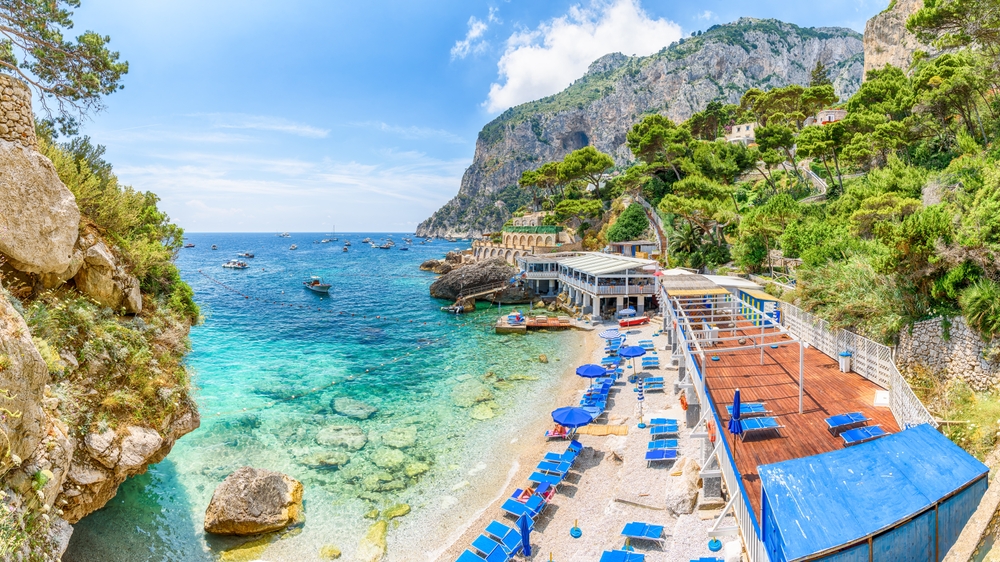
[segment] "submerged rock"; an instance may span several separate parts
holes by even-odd
[[[431,467],[427,464],[422,462],[414,462],[406,465],[404,469],[404,473],[409,477],[415,477],[428,471]]]
[[[371,461],[380,468],[387,469],[397,469],[404,465],[407,459],[406,455],[397,449],[385,447],[376,450],[371,456]]]
[[[540,354],[538,359],[540,363],[545,364],[547,364],[549,361],[546,354]]]
[[[363,515],[367,519],[378,519],[380,512],[378,509],[373,509]]]
[[[350,460],[350,454],[344,451],[330,451],[312,454],[304,458],[301,463],[314,468],[336,468],[347,464]]]
[[[453,388],[451,396],[453,401],[457,406],[465,408],[471,407],[478,403],[488,401],[493,398],[493,393],[486,385],[476,380],[467,380],[458,384]]]
[[[269,538],[264,537],[240,545],[229,549],[223,552],[220,557],[220,562],[251,562],[259,559],[267,547],[270,542]]]
[[[359,543],[355,556],[358,562],[378,562],[383,558],[386,552],[386,537],[388,529],[388,522],[385,520],[380,520],[373,524]]]
[[[332,545],[325,545],[320,549],[319,554],[320,559],[325,560],[333,560],[341,558],[341,550],[337,546],[330,544]]]
[[[354,419],[363,420],[367,419],[377,412],[378,408],[361,401],[346,397],[339,397],[333,400],[332,405],[333,410],[337,413]]]
[[[384,516],[387,520],[391,520],[395,518],[404,516],[411,512],[411,507],[407,504],[403,503],[392,506],[384,511]]]
[[[495,412],[489,404],[478,404],[472,408],[469,415],[472,419],[481,421],[493,418],[495,416]]]
[[[407,426],[394,429],[382,436],[382,442],[389,447],[398,448],[407,448],[413,446],[416,440],[417,429],[411,426]]]
[[[352,425],[332,425],[323,428],[317,433],[316,442],[321,445],[332,447],[345,447],[351,450],[359,450],[364,447],[367,442],[367,436],[360,427]]]
[[[204,526],[205,532],[228,535],[250,535],[279,530],[297,521],[302,515],[302,500],[303,488],[300,482],[282,473],[250,467],[241,467],[231,474],[216,488],[206,512]]]

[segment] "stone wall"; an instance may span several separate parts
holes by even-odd
[[[896,363],[901,367],[920,365],[935,371],[946,372],[949,377],[962,377],[974,390],[985,390],[994,386],[1000,381],[1000,361],[988,361],[983,358],[983,351],[987,346],[976,332],[969,327],[962,316],[951,318],[950,337],[946,340],[943,334],[941,317],[917,323],[913,327],[912,332],[902,331],[896,351]]]
[[[0,139],[16,143],[30,148],[37,149],[37,140],[35,132],[32,108],[32,95],[28,87],[21,81],[9,76],[0,74]]]

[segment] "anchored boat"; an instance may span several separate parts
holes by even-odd
[[[303,285],[308,289],[314,292],[321,293],[328,293],[331,286],[330,284],[324,282],[320,277],[316,276],[312,276],[308,281],[303,282]]]
[[[248,269],[248,264],[244,262],[234,259],[222,265],[223,268],[236,269]]]
[[[295,244],[292,244],[289,248],[289,250],[295,250],[299,247]]]

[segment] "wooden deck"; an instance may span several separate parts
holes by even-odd
[[[760,517],[761,503],[761,489],[757,466],[843,449],[843,439],[831,435],[824,419],[837,414],[860,411],[872,420],[869,425],[879,425],[888,432],[900,431],[889,408],[873,406],[876,392],[881,387],[854,373],[841,373],[835,360],[812,348],[805,350],[803,369],[803,413],[799,415],[799,347],[797,343],[776,348],[764,347],[764,364],[760,363],[760,351],[755,349],[723,351],[726,347],[736,347],[736,342],[725,342],[717,346],[705,348],[707,367],[700,365],[720,420],[729,421],[725,407],[731,404],[735,389],[740,388],[742,403],[762,402],[782,427],[778,435],[771,431],[748,435],[745,441],[736,439],[722,428],[743,478],[743,484],[755,513]],[[718,362],[710,360],[713,355],[719,356]]]

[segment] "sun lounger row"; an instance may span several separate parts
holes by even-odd
[[[860,412],[852,412],[829,417],[825,420],[832,435],[841,437],[845,447],[856,445],[890,434],[877,425],[871,426],[866,425],[872,420]]]
[[[765,406],[764,402],[759,402],[755,403],[741,403],[740,408],[740,418],[746,417],[763,416],[772,413]],[[733,405],[729,405],[725,407],[730,417],[733,415]]]
[[[651,439],[648,445],[645,457],[648,467],[656,462],[676,461],[678,442],[676,438],[680,430],[677,419],[663,418],[654,418],[649,421]]]
[[[563,453],[548,452],[528,479],[533,486],[515,490],[511,497],[501,505],[501,510],[515,518],[526,515],[533,520],[542,512],[556,491],[557,487],[565,477],[582,450],[582,444],[577,441],[572,441]]]
[[[493,520],[487,527],[484,533],[475,539],[472,544],[472,548],[464,551],[458,558],[456,562],[506,562],[511,560],[522,551],[522,536],[517,530]]]
[[[764,432],[773,431],[777,433],[779,428],[785,427],[779,424],[776,418],[772,417],[753,417],[739,420],[742,429],[741,440],[745,440],[748,435]]]

